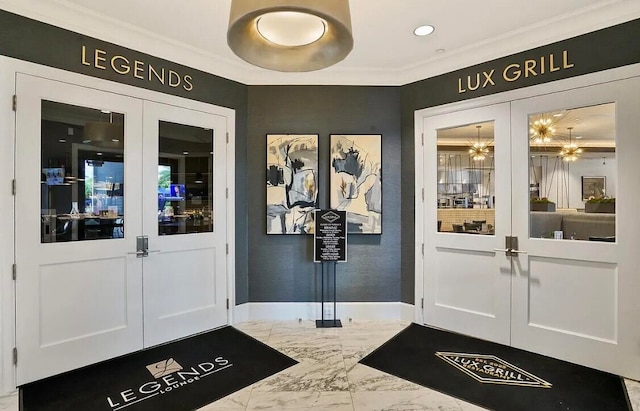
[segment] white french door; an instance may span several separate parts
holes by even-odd
[[[426,324],[470,335],[634,378],[640,378],[640,361],[635,350],[640,339],[640,330],[635,323],[640,307],[636,294],[640,284],[634,260],[634,248],[640,239],[640,227],[634,211],[640,199],[635,181],[640,173],[640,145],[637,141],[637,131],[640,127],[640,79],[633,78],[588,87],[517,100],[507,103],[418,118],[418,125],[424,132],[423,173],[425,190],[422,223],[425,252],[423,266],[424,320]],[[615,215],[584,213],[584,177],[608,174],[607,192],[616,197]],[[534,143],[531,125],[545,114],[556,123],[555,138],[578,136],[578,144],[583,147],[576,162],[563,160],[559,142]],[[484,139],[492,145],[481,167],[470,160],[465,164],[455,164],[456,172],[446,168],[448,159],[458,151],[468,157],[471,144],[481,141],[468,132],[470,126],[483,128],[494,125],[494,134]],[[551,197],[558,207],[554,212],[529,211],[534,188],[537,196]],[[473,175],[464,168],[482,168],[492,173],[491,183],[481,177],[465,189],[464,177]],[[465,130],[462,151],[453,141],[457,130]],[[489,199],[476,195],[491,186]],[[615,124],[612,132],[604,132],[607,120]],[[542,168],[542,183],[537,165],[544,160],[548,164]],[[461,187],[455,187],[451,181],[461,175]],[[507,243],[507,237],[517,237],[517,243]],[[492,154],[494,164],[486,166]],[[459,197],[469,197],[465,203]]]
[[[150,346],[217,327],[227,323],[226,243],[227,239],[226,200],[226,118],[213,114],[145,101],[144,146],[143,161],[145,182],[159,181],[159,168],[173,166],[169,188],[170,205],[159,211],[159,184],[147,184],[144,188],[144,232],[148,237],[150,253],[144,260],[144,344]],[[167,215],[167,207],[171,207],[172,215]]]
[[[196,110],[176,107],[34,76],[17,74],[15,91],[21,101],[16,114],[16,267],[16,346],[18,351],[17,384],[22,384],[227,324],[226,201],[226,117]]]
[[[507,344],[510,338],[510,317],[511,261],[505,254],[493,250],[504,248],[505,237],[511,235],[510,200],[511,195],[509,105],[506,103],[431,117],[424,119],[424,181],[429,183],[425,186],[424,207],[425,268],[424,285],[425,311],[425,322],[431,325]],[[491,166],[495,162],[492,184],[495,188],[495,202],[491,199],[493,209],[483,208],[479,213],[460,218],[457,225],[446,214],[474,209],[456,208],[455,201],[463,201],[469,208],[471,199],[462,195],[466,188],[462,186],[475,183],[477,189],[484,183],[478,179],[473,182],[472,167],[476,167],[481,171]],[[462,164],[463,157],[468,156],[468,145],[476,140],[477,125],[482,125],[482,142],[491,140],[493,149],[480,164],[468,163]],[[486,233],[454,232],[465,222],[484,221]],[[450,200],[449,207],[440,209],[436,207],[440,198],[446,197]],[[494,212],[496,220],[481,218],[481,212]]]

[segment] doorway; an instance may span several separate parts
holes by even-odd
[[[634,321],[640,307],[632,292],[640,283],[634,271],[633,244],[639,240],[632,206],[640,199],[632,175],[640,175],[636,131],[640,125],[636,111],[639,104],[640,79],[632,78],[607,83],[434,115],[425,110],[417,116],[416,128],[424,134],[424,146],[418,149],[419,163],[417,179],[424,181],[424,201],[419,207],[418,229],[424,244],[424,262],[421,266],[424,322],[429,325],[516,347],[633,378],[640,377],[640,364],[633,350],[640,336]],[[613,204],[612,213],[592,212],[593,203]]]
[[[17,383],[22,384],[227,324],[227,208],[226,189],[227,157],[226,152],[227,118],[223,116],[23,74],[17,74],[16,93],[21,100],[16,115],[16,242],[16,265],[21,273],[16,280],[16,345],[20,358],[17,365]]]

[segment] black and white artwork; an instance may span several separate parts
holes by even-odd
[[[314,211],[317,207],[318,189],[318,135],[268,134],[267,141],[267,234],[314,234]]]
[[[382,176],[381,135],[337,135],[331,135],[331,183],[330,206],[334,209],[347,211],[348,234],[382,234]]]

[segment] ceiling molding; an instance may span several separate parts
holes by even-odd
[[[277,72],[254,67],[232,57],[228,58],[101,14],[67,0],[42,1],[38,0],[0,0],[0,8],[73,31],[126,47],[249,85],[373,85],[396,86],[402,85],[498,58],[635,19],[640,17],[640,0],[606,0],[570,13],[551,17],[528,26],[490,38],[422,60],[418,58],[411,64],[391,69],[349,66],[344,61],[332,67],[314,72],[298,73]]]

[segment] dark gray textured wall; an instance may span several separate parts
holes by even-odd
[[[350,235],[348,241],[348,262],[337,265],[337,301],[400,302],[401,286],[400,260],[402,231],[400,222],[401,191],[400,91],[398,87],[312,86],[249,86],[248,97],[247,160],[249,170],[247,178],[248,226],[248,270],[249,302],[297,302],[320,301],[320,264],[313,263],[313,235],[266,235],[266,135],[273,133],[319,134],[319,206],[326,209],[329,205],[328,187],[329,177],[329,134],[382,134],[383,235]]]

